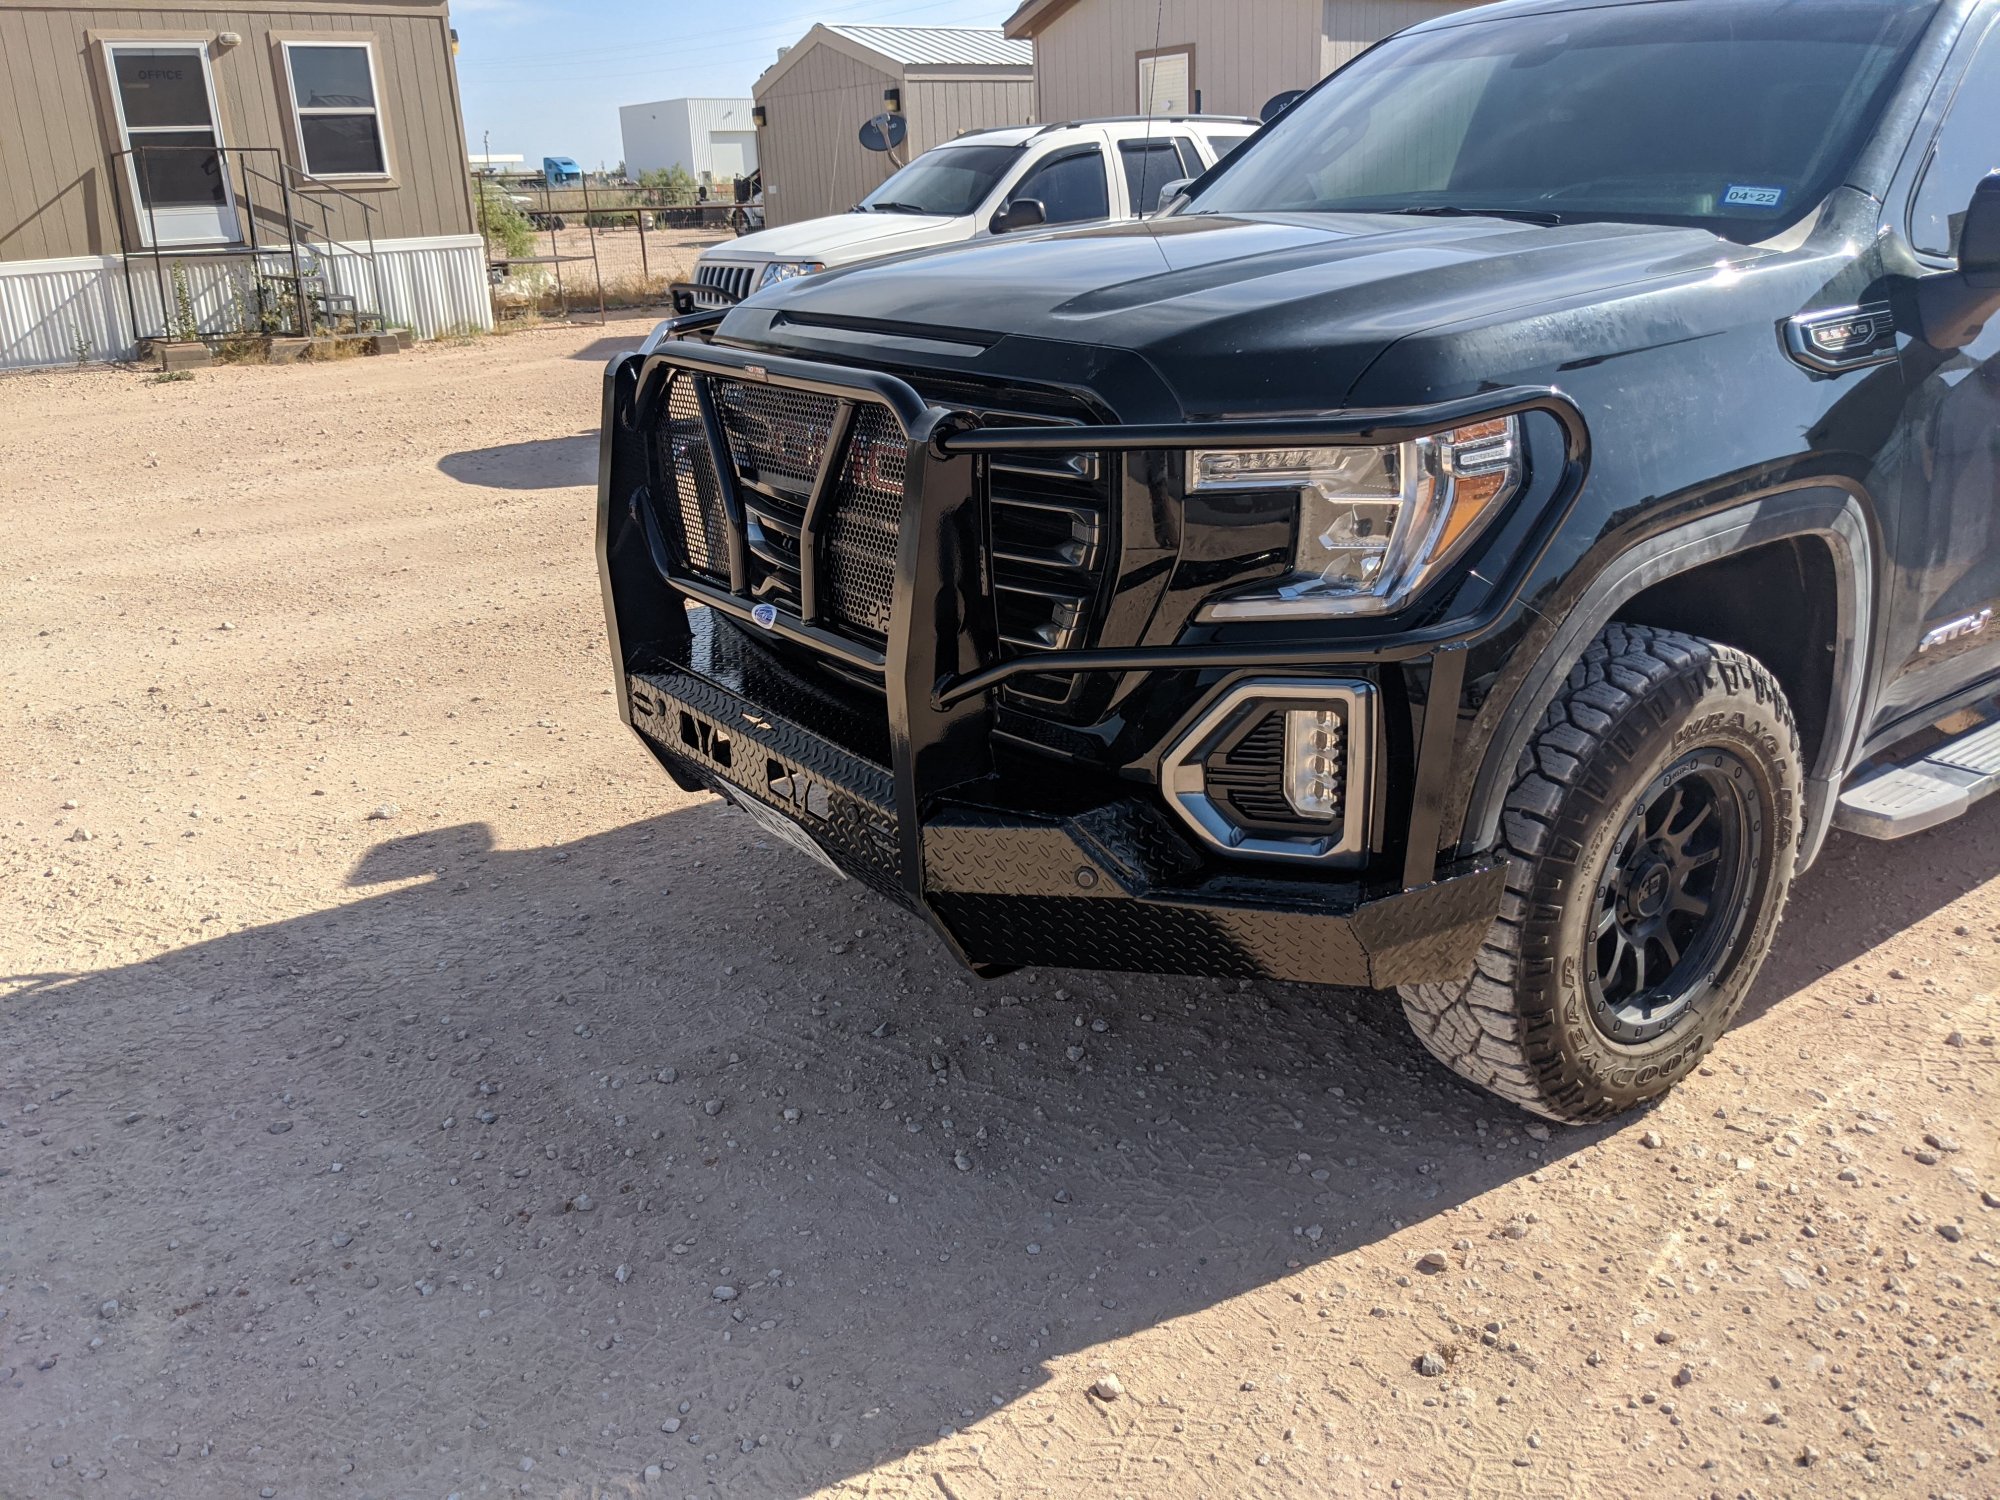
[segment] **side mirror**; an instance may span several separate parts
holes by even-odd
[[[989,228],[995,234],[1003,234],[1041,226],[1047,222],[1046,205],[1040,200],[1030,198],[1012,199],[993,215]]]
[[[1982,180],[1976,189],[1960,233],[1960,273],[1974,286],[1983,290],[2000,290],[2000,172]]]
[[[1163,185],[1155,208],[1156,212],[1165,210],[1191,186],[1194,178],[1182,178],[1170,181]]]
[[[1959,231],[1959,270],[1928,277],[1917,283],[1917,299],[1925,342],[1942,351],[1960,350],[1978,338],[1986,322],[2000,312],[2000,172],[1984,178],[1976,188]]]

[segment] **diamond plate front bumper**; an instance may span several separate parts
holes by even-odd
[[[1138,796],[1045,810],[1016,806],[1005,778],[974,784],[932,801],[913,840],[920,868],[908,869],[891,769],[820,732],[832,708],[708,611],[695,612],[686,661],[633,673],[627,681],[635,730],[676,780],[767,807],[791,819],[847,874],[932,921],[966,963],[981,967],[1054,966],[1377,986],[1449,980],[1466,974],[1498,908],[1503,872],[1487,862],[1468,862],[1418,891],[1371,890],[1358,882],[1216,875],[1166,814]]]

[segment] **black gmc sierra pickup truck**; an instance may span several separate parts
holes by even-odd
[[[1596,1119],[1656,1096],[1691,1071],[1731,1021],[1773,940],[1791,885],[1834,827],[1890,839],[1952,818],[2000,779],[2000,175],[2000,0],[1519,0],[1422,24],[1364,52],[1146,222],[1033,232],[788,283],[728,311],[669,323],[606,373],[598,543],[623,715],[679,785],[720,791],[783,837],[922,916],[981,972],[1034,964],[1394,987],[1426,1047],[1463,1076],[1552,1119]]]

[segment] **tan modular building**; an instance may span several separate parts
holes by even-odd
[[[1474,0],[1110,0],[1025,0],[1005,24],[1006,36],[1035,43],[1038,116],[1047,121],[1125,114],[1201,112],[1257,116],[1275,95],[1309,87],[1373,43],[1421,21],[1472,7]]]
[[[754,86],[766,221],[772,227],[847,210],[913,157],[969,130],[1034,122],[1034,49],[991,29],[815,25],[797,45],[785,50]],[[858,141],[861,126],[884,111],[901,111],[907,126],[907,140],[893,152],[870,152]]]
[[[483,244],[476,232],[446,0],[296,0],[290,5],[165,6],[133,0],[0,0],[0,367],[130,356],[139,338],[276,330],[300,319],[403,325],[424,336],[491,323]]]

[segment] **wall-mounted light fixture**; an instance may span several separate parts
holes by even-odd
[[[759,128],[763,128],[768,125],[768,115],[766,107],[762,105],[754,105],[751,113],[754,125]]]
[[[233,31],[225,31],[217,34],[216,41],[217,48],[225,50],[239,46],[242,40],[241,34]]]
[[[886,112],[894,115],[902,112],[902,96],[899,88],[889,88],[884,91],[883,98]]]

